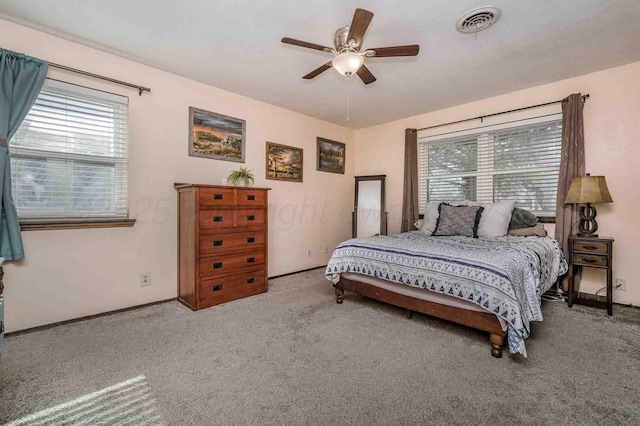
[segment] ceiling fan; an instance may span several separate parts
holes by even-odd
[[[339,73],[348,77],[355,72],[366,85],[372,83],[377,80],[364,64],[364,57],[389,57],[416,56],[419,51],[419,45],[396,46],[361,50],[363,38],[368,27],[374,15],[371,11],[357,8],[355,11],[352,23],[337,30],[334,37],[334,48],[329,47],[285,37],[280,40],[284,43],[312,49],[335,54],[336,55],[331,62],[328,62],[304,76],[303,79],[311,79],[331,68],[336,69]]]

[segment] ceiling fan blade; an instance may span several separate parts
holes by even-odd
[[[308,79],[306,80],[312,79],[322,73],[331,68],[332,68],[332,63],[328,62],[304,76],[303,75],[303,79]]]
[[[334,51],[331,48],[312,43],[299,40],[286,37],[280,39],[282,43],[294,45],[321,51],[330,52]]]
[[[419,49],[419,45],[408,45],[404,46],[398,46],[378,48],[368,49],[366,50],[371,50],[376,53],[370,56],[374,57],[391,57],[410,56],[414,56],[418,55]]]
[[[365,65],[362,65],[357,72],[357,74],[363,82],[363,83],[367,85],[376,81],[375,77]]]
[[[359,8],[355,10],[354,16],[352,21],[347,39],[347,41],[354,39],[356,43],[359,47],[362,43],[362,39],[374,15],[372,12]]]

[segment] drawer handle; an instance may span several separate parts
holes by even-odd
[[[246,217],[248,221],[254,221],[255,219],[255,215],[247,215]]]
[[[223,287],[222,284],[217,284],[219,285],[214,285],[213,287],[213,291],[217,291],[222,290]]]
[[[217,193],[213,195],[213,198],[216,200],[222,200],[223,198],[223,194]]]
[[[596,250],[599,248],[595,246],[585,246],[583,247],[587,250]]]
[[[255,277],[249,277],[251,278],[247,278],[246,281],[249,285],[250,284],[255,282]]]
[[[582,258],[582,262],[583,261],[587,263],[594,263],[598,262],[594,259]]]
[[[247,195],[247,200],[249,200],[254,201],[255,199],[255,195]]]
[[[255,237],[248,237],[247,239],[247,243],[254,243],[255,241]]]
[[[223,240],[214,240],[213,243],[214,246],[222,246],[223,244]]]
[[[255,258],[253,257],[249,257],[251,258],[247,258],[247,263],[255,263]]]
[[[215,262],[217,263],[213,263],[213,269],[219,269],[223,267],[223,263],[221,262]]]
[[[213,222],[222,222],[223,220],[223,216],[214,216],[213,218]]]

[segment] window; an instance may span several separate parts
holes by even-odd
[[[423,213],[427,202],[470,200],[485,202],[495,202],[503,200],[515,200],[517,206],[534,212],[540,216],[553,216],[555,212],[561,149],[562,120],[560,114],[523,121],[516,124],[499,125],[445,135],[419,138],[419,186],[420,212]]]
[[[127,190],[127,128],[128,98],[52,80],[47,80],[34,105],[11,141],[12,190],[20,221],[126,219],[128,215]]]

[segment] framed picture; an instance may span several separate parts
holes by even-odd
[[[266,178],[268,179],[295,182],[303,182],[303,149],[290,146],[267,142],[266,145]]]
[[[201,157],[227,161],[240,162],[245,163],[245,134],[246,122],[244,120],[190,107],[189,112],[189,156]]]
[[[345,160],[346,144],[318,137],[317,140],[317,149],[316,170],[327,172],[345,174]]]

